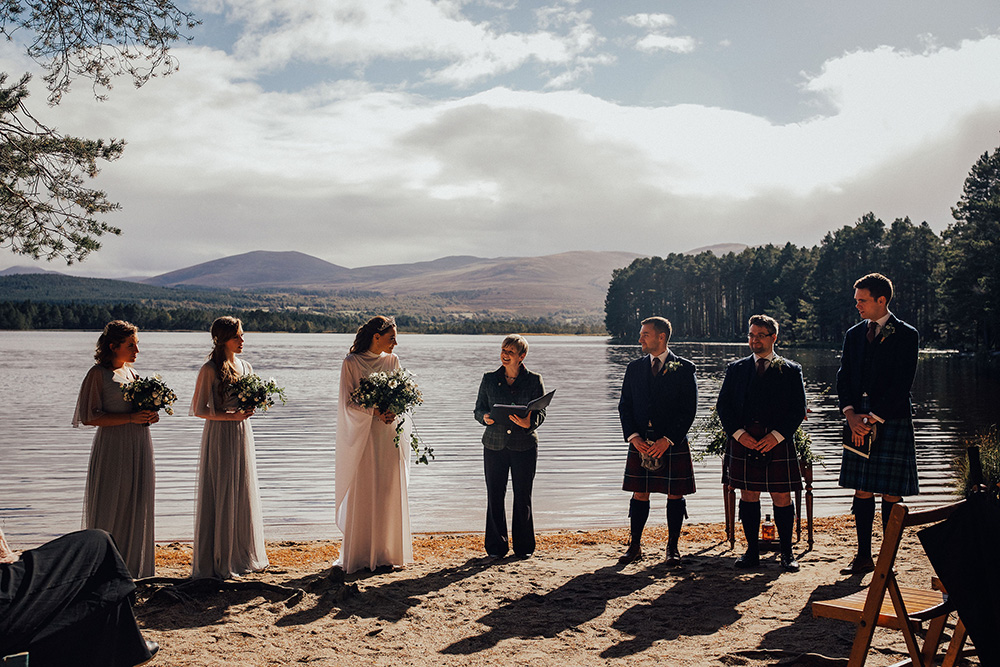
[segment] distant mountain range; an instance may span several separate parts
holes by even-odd
[[[500,317],[602,317],[608,285],[614,270],[626,266],[641,255],[635,253],[604,251],[575,251],[537,257],[482,258],[470,256],[453,256],[417,263],[346,268],[300,252],[254,251],[210,261],[148,278],[135,279],[130,281],[163,288],[234,290],[264,294],[287,292],[319,294],[351,294],[393,298],[402,304],[411,299],[447,303],[448,312]],[[696,249],[691,254],[710,251],[720,254],[739,251],[746,247],[734,243]],[[29,273],[57,273],[24,267],[12,267],[0,272],[0,276]]]

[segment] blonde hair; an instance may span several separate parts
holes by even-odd
[[[501,349],[510,347],[516,350],[521,355],[526,355],[528,351],[528,342],[523,336],[516,334],[508,334],[502,342]]]

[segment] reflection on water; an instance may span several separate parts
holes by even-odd
[[[21,546],[30,546],[79,527],[92,429],[69,426],[80,382],[89,366],[96,332],[4,332],[0,337],[0,516],[5,531]],[[526,365],[543,375],[547,389],[558,390],[540,434],[540,453],[533,497],[537,529],[626,526],[627,494],[620,490],[626,450],[615,409],[625,365],[639,354],[637,346],[617,346],[595,337],[533,336]],[[334,522],[334,437],[340,362],[353,339],[350,335],[264,334],[247,334],[245,357],[263,377],[274,376],[286,389],[289,402],[253,419],[267,539],[339,537]],[[500,336],[434,336],[401,334],[397,353],[420,382],[426,402],[414,415],[420,434],[438,455],[430,466],[413,466],[410,487],[412,525],[415,531],[481,531],[486,509],[479,426],[472,414],[481,374],[499,367]],[[157,471],[156,515],[158,540],[191,540],[197,463],[202,421],[186,414],[196,374],[211,344],[208,333],[142,332],[137,367],[141,375],[159,373],[180,397],[179,410],[152,427]],[[922,505],[943,502],[949,495],[950,462],[960,451],[961,439],[989,423],[1000,391],[996,380],[976,371],[969,361],[950,357],[922,357],[914,390],[921,496],[909,500]],[[815,468],[817,514],[847,513],[850,492],[838,488],[840,425],[835,396],[830,395],[838,364],[838,352],[830,350],[792,350],[788,355],[803,364],[811,413],[806,426],[827,465]],[[714,403],[727,361],[744,355],[744,345],[677,344],[672,348],[698,365],[699,421]],[[722,518],[719,460],[695,463],[699,492],[688,499],[691,521],[716,521]],[[654,496],[654,506],[662,516],[663,498]]]

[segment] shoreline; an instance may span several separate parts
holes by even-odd
[[[811,616],[811,602],[861,590],[871,577],[845,577],[838,572],[854,554],[854,521],[849,515],[816,519],[813,550],[803,540],[793,546],[802,571],[784,574],[778,566],[776,553],[763,551],[760,569],[737,572],[732,563],[744,548],[739,528],[735,549],[730,549],[721,523],[686,524],[680,544],[684,567],[674,571],[663,566],[666,527],[649,525],[643,537],[645,559],[626,566],[616,564],[629,536],[627,528],[538,532],[534,558],[486,561],[480,533],[416,535],[413,564],[398,570],[363,571],[346,576],[330,568],[339,546],[334,540],[268,541],[269,569],[224,584],[173,590],[162,585],[140,586],[136,613],[145,634],[163,647],[154,665],[211,667],[304,664],[326,667],[373,665],[423,667],[517,665],[725,666],[844,665],[855,633],[853,624]],[[896,564],[902,584],[927,587],[933,572],[914,533],[906,535]],[[190,570],[190,543],[157,545],[157,576],[186,577]],[[900,632],[877,629],[868,666],[877,667],[901,660],[906,649]]]

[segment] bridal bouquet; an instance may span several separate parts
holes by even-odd
[[[383,413],[391,412],[396,415],[401,415],[423,402],[422,394],[409,371],[399,368],[390,373],[376,372],[360,380],[358,388],[351,392],[350,399],[363,408],[374,408]],[[425,444],[421,453],[419,437],[414,428],[410,441],[411,450],[418,456],[417,463],[429,464],[429,457],[434,459],[433,450]],[[403,427],[402,421],[397,421],[394,442],[398,448]]]
[[[283,387],[278,387],[274,379],[263,380],[259,375],[253,374],[241,375],[237,380],[230,385],[230,392],[236,396],[238,401],[237,410],[243,412],[259,410],[265,412],[275,404],[275,395],[284,405],[286,401]]]
[[[131,382],[122,385],[123,398],[132,404],[138,410],[149,410],[158,411],[162,409],[169,415],[173,415],[173,410],[171,406],[177,399],[176,394],[164,383],[159,375],[154,375],[153,377],[139,378]]]

